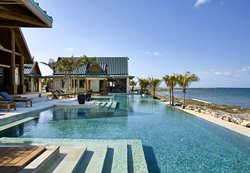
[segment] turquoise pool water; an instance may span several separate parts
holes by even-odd
[[[250,172],[250,139],[208,122],[191,115],[167,106],[158,101],[147,98],[131,97],[116,97],[115,100],[119,102],[119,108],[114,114],[106,112],[105,116],[98,115],[98,117],[90,118],[92,114],[93,110],[89,110],[76,108],[56,107],[40,113],[39,119],[24,124],[8,130],[0,134],[1,136],[16,137],[45,138],[62,138],[85,139],[137,139],[142,140],[148,165],[149,171],[154,173],[161,172],[224,172],[229,173]]]

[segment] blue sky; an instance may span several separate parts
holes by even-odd
[[[250,0],[104,0],[76,0],[72,1],[66,0],[37,0],[42,8],[48,11],[48,14],[54,18],[53,29],[36,28],[32,29],[28,28],[23,30],[31,53],[37,61],[47,61],[51,58],[56,58],[59,56],[79,56],[83,55],[92,56],[127,56],[130,58],[129,63],[129,71],[131,75],[142,77],[156,77],[160,78],[167,74],[171,74],[175,72],[180,73],[187,71],[197,74],[201,79],[194,87],[250,87],[250,9]],[[41,69],[44,75],[51,74],[51,70],[41,64]]]

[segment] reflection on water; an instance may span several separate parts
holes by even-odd
[[[127,100],[126,97],[115,97],[120,103],[119,109],[110,116],[103,116],[91,118],[86,117],[87,113],[92,111],[85,109],[77,109],[70,107],[58,107],[42,112],[38,120],[30,122],[11,130],[6,136],[15,136],[35,138],[57,138],[80,139],[132,139],[141,140],[146,157],[150,172],[230,172],[249,172],[250,168],[250,139],[213,124],[181,111],[172,108],[150,98],[130,97]]]

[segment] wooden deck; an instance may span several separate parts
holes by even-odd
[[[45,151],[45,147],[0,147],[0,173],[15,173],[22,169],[23,168],[36,158],[38,156]]]

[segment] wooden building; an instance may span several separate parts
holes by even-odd
[[[33,60],[30,53],[20,27],[52,27],[52,18],[47,15],[46,11],[42,10],[37,3],[33,0],[1,0],[0,3],[0,90],[7,90],[10,94],[25,93],[24,82],[24,64],[33,64]]]
[[[90,90],[93,92],[104,94],[111,93],[129,93],[129,80],[134,77],[128,74],[128,63],[129,57],[87,57],[90,59],[95,59],[98,61],[89,61],[92,63],[82,64],[81,66],[70,73],[67,80],[67,85],[68,89],[72,92],[86,92]],[[54,71],[52,76],[48,76],[53,78],[53,89],[65,89],[65,82],[63,73]],[[68,57],[60,57],[57,59],[66,58],[70,58]]]
[[[41,92],[41,79],[42,75],[40,70],[38,62],[36,62],[32,64],[24,64],[24,88],[25,92],[31,92],[29,93],[37,92]]]

